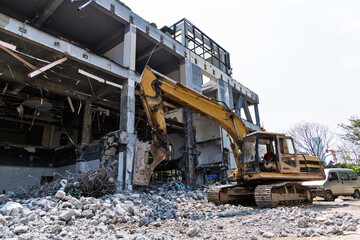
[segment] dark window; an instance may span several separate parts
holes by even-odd
[[[347,173],[340,172],[339,175],[340,179],[343,180],[349,180],[349,177]]]
[[[336,173],[335,172],[331,172],[330,174],[329,172],[329,181],[334,181],[338,180],[338,177]]]
[[[358,178],[358,176],[354,173],[350,172],[352,173],[348,173],[348,175],[350,179],[351,180],[352,180],[356,181]]]

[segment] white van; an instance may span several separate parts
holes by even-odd
[[[345,196],[352,196],[355,198],[360,198],[360,179],[357,175],[355,171],[351,169],[334,168],[330,169],[325,169],[326,179],[322,181],[313,181],[305,182],[302,184],[311,187],[313,197],[319,196],[324,198],[329,201],[333,200],[340,195]]]

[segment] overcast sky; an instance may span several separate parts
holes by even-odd
[[[359,115],[360,89],[360,1],[322,0],[264,0],[260,1],[252,0],[243,1],[239,0],[225,0],[221,1],[205,0],[190,1],[186,0],[179,1],[157,0],[123,0],[133,11],[147,21],[156,23],[159,29],[165,25],[171,25],[184,17],[188,19],[206,34],[229,52],[233,73],[232,77],[259,95],[260,101],[260,118],[266,130],[274,132],[285,132],[296,123],[302,121],[317,122],[336,130],[339,123],[347,123],[349,118],[353,115]]]

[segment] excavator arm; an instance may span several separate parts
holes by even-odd
[[[238,171],[238,175],[241,174],[241,164],[236,153],[235,144],[241,149],[243,137],[248,134],[248,130],[239,117],[227,107],[167,77],[159,73],[147,66],[143,72],[140,84],[140,95],[152,132],[153,145],[147,148],[151,157],[151,161],[147,160],[148,155],[136,159],[134,167],[134,172],[133,183],[136,185],[148,185],[153,171],[158,164],[165,159],[169,152],[169,145],[164,114],[164,97],[192,110],[197,113],[216,123],[224,129],[225,129],[231,138],[232,148],[236,162]]]

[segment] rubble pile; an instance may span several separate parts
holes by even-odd
[[[55,195],[59,189],[60,189],[73,196],[88,196],[99,197],[108,194],[114,193],[117,187],[117,182],[115,181],[116,171],[111,168],[101,168],[97,169],[90,169],[83,173],[78,174],[74,174],[69,172],[62,178],[49,183],[34,185],[29,190],[17,195],[24,198],[24,196],[31,197],[43,197],[48,196]]]
[[[169,184],[157,185],[141,193],[126,193],[107,195],[100,198],[88,197],[75,198],[60,190],[55,195],[40,198],[18,199],[7,199],[0,204],[0,239],[133,239],[253,239],[291,237],[307,237],[341,235],[345,231],[356,231],[360,219],[348,213],[330,213],[309,210],[305,207],[281,207],[274,209],[259,209],[255,207],[248,207],[229,205],[216,205],[206,201],[206,189],[189,190],[178,184],[173,183]]]

